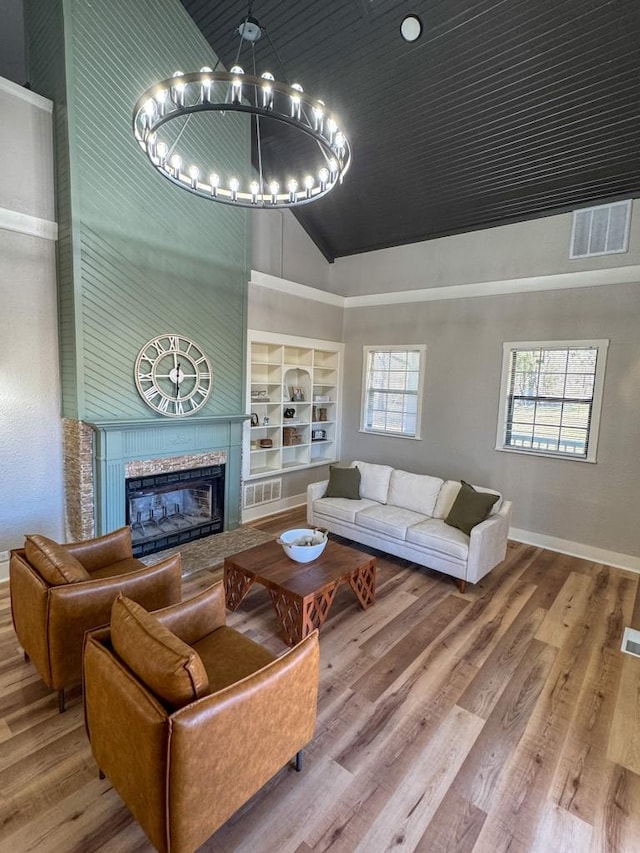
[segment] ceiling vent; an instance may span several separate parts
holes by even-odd
[[[625,627],[621,648],[622,651],[640,658],[640,630],[633,629],[629,627]]]
[[[605,255],[609,254],[627,252],[631,214],[631,200],[628,200],[574,211],[572,229],[570,255],[571,259]]]

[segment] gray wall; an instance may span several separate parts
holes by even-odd
[[[330,289],[331,266],[308,236],[293,214],[289,210],[267,211],[252,211],[252,268],[265,273],[327,291]]]
[[[522,277],[541,276],[628,266],[640,263],[640,201],[636,200],[631,218],[630,252],[587,259],[569,260],[569,251],[572,217],[569,213],[397,247],[339,259],[331,267],[330,289],[345,296],[438,287],[492,281],[502,281]]]
[[[0,147],[12,167],[5,170],[0,186],[0,207],[2,211],[0,233],[0,338],[2,342],[0,367],[0,551],[22,546],[25,533],[38,532],[60,539],[64,532],[62,453],[58,357],[55,255],[55,241],[7,229],[14,213],[51,221],[54,217],[51,112],[34,104],[30,94],[0,79]]]
[[[568,260],[572,215],[565,214],[344,258],[326,267],[330,279],[317,287],[346,297],[341,334],[345,347],[342,459],[362,458],[448,478],[461,478],[500,489],[514,502],[513,526],[537,537],[549,537],[640,558],[636,505],[640,484],[640,455],[637,451],[640,417],[640,282],[509,294],[507,283],[504,295],[448,299],[371,307],[350,307],[349,297],[419,289],[431,290],[454,285],[468,285],[471,294],[478,283],[532,278],[544,283],[546,276],[577,272],[572,283],[580,285],[580,272],[626,268],[633,276],[640,261],[640,202],[634,201],[629,252],[585,260]],[[586,339],[610,339],[597,464],[495,451],[503,341]],[[364,435],[359,432],[363,345],[426,343],[427,349],[422,441]],[[314,335],[306,318],[314,319],[323,336],[337,339],[340,309],[254,287],[250,291],[250,328],[284,332]],[[283,259],[304,257],[305,233],[290,231],[282,245]],[[279,275],[278,269],[261,267],[266,255],[260,253],[252,259],[254,268]],[[305,484],[287,480],[286,495]],[[308,480],[319,480],[322,472],[314,471]]]
[[[640,455],[637,450],[640,416],[640,338],[637,325],[640,314],[640,285],[627,284],[550,292],[461,299],[347,310],[345,323],[346,365],[344,396],[346,401],[342,447],[344,459],[362,458],[416,471],[497,488],[513,501],[513,527],[625,554],[640,556],[637,528],[637,498],[640,485]],[[597,460],[596,464],[495,451],[503,341],[581,339],[610,338]],[[426,373],[422,441],[365,435],[359,432],[359,406],[361,391],[362,345],[426,343]]]

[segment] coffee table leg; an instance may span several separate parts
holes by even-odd
[[[337,582],[333,587],[322,592],[309,595],[303,598],[296,596],[290,595],[280,590],[269,589],[270,594],[286,643],[292,646],[299,642],[317,628],[319,629],[326,620],[337,590]]]
[[[233,566],[225,563],[224,568],[224,583],[226,604],[227,608],[233,611],[238,607],[252,585],[254,579],[246,575]]]
[[[363,609],[366,609],[375,603],[376,571],[376,567],[375,558],[367,564],[356,570],[349,579],[349,583]]]

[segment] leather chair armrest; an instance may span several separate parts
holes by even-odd
[[[120,592],[151,611],[181,601],[181,561],[179,554],[152,566],[145,566],[129,574],[57,586],[49,588],[49,609],[48,634],[53,688],[58,689],[80,681],[82,673],[82,647],[85,631],[109,623],[112,603]]]
[[[319,671],[319,645],[316,631],[298,645],[255,673],[224,689],[194,702],[172,714],[168,765],[169,817],[170,833],[180,849],[195,849],[205,840],[312,739],[315,727]],[[198,778],[199,796],[208,808],[194,815],[191,781]]]
[[[79,542],[66,544],[64,548],[86,568],[89,573],[112,563],[132,557],[132,548],[131,531],[129,527],[124,527],[100,537]]]
[[[197,595],[177,604],[155,611],[155,615],[161,623],[186,643],[191,645],[226,624],[226,608],[223,582],[220,581]]]
[[[52,687],[46,631],[49,587],[39,574],[27,561],[24,549],[10,551],[10,590],[12,619],[16,634],[21,645],[36,667],[47,685]]]
[[[85,724],[91,745],[92,752],[99,768],[105,773],[136,818],[144,827],[157,850],[168,849],[164,819],[165,807],[169,718],[163,706],[109,649],[107,631],[89,632],[85,641],[83,693],[84,699]]]

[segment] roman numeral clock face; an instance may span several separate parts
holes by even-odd
[[[212,389],[212,369],[209,360],[199,345],[186,337],[175,334],[166,334],[153,338],[144,345],[139,352],[135,364],[135,380],[137,389],[145,403],[156,412],[168,417],[183,417],[191,415],[198,411],[206,402]]]

